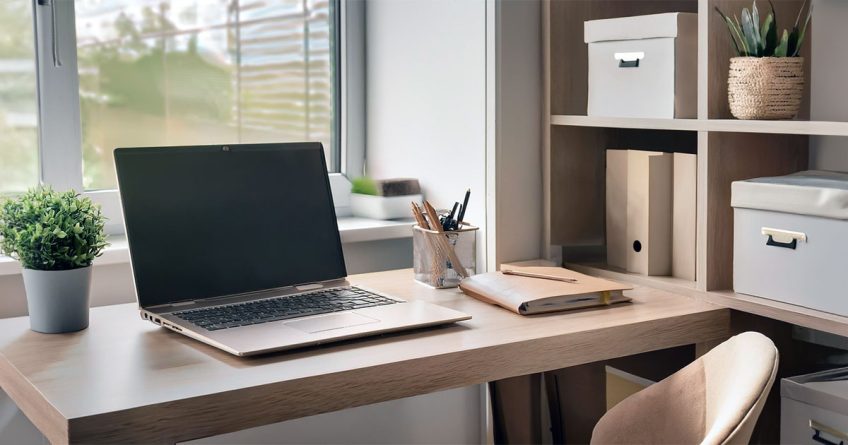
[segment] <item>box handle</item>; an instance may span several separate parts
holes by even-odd
[[[619,68],[638,68],[641,59],[645,57],[645,52],[618,52],[614,54],[614,58],[619,61]]]
[[[848,440],[848,434],[840,431],[816,421],[809,419],[809,426],[814,432],[812,439],[814,441],[826,445],[844,445],[846,440]],[[839,442],[832,441],[822,436],[823,432],[839,440]]]
[[[770,246],[786,248],[792,249],[796,249],[798,241],[806,242],[807,238],[805,233],[764,227],[761,230],[761,234],[768,236],[766,245]]]

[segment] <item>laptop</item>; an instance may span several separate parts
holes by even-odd
[[[451,323],[472,318],[465,313],[420,301],[407,302],[394,296],[356,286],[347,281],[345,264],[322,144],[318,142],[177,147],[117,148],[114,155],[136,294],[143,319],[241,357],[400,330]]]

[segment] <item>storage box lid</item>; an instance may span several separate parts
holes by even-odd
[[[584,25],[584,41],[588,43],[606,41],[646,39],[651,38],[673,38],[678,36],[682,29],[697,30],[697,13],[666,13],[586,21]]]
[[[848,368],[839,368],[805,375],[781,379],[781,397],[798,401],[806,404],[823,408],[838,413],[848,415]]]
[[[732,182],[731,205],[735,208],[745,208],[823,217],[848,221],[848,173],[810,170],[784,176],[759,178]]]

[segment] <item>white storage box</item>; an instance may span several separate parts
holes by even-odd
[[[848,252],[848,174],[818,171],[808,171],[786,176],[733,182],[731,203],[734,208],[734,288],[736,292],[763,297],[841,315],[848,315],[848,292],[845,263]]]
[[[848,368],[840,368],[781,380],[781,416],[780,441],[784,444],[797,444],[848,443],[848,379]]]
[[[584,24],[584,40],[588,45],[588,105],[587,114],[591,116],[608,116],[654,118],[697,118],[697,13],[666,13],[659,14],[589,21]]]

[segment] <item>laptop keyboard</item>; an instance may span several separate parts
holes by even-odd
[[[173,313],[177,317],[207,330],[212,331],[269,322],[349,310],[400,303],[399,301],[384,297],[358,288],[351,288],[328,290],[301,294],[200,309],[189,310]]]

